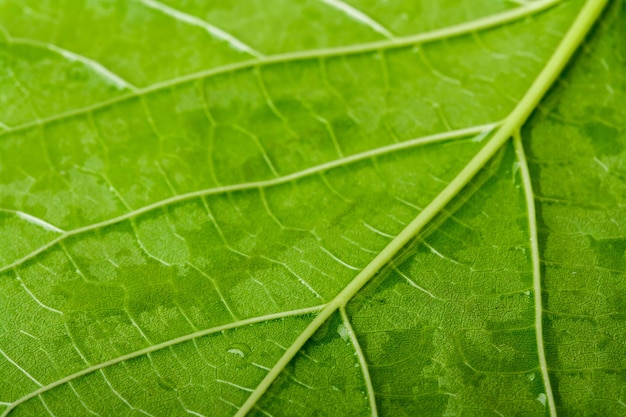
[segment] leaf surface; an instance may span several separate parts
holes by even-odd
[[[365,416],[626,415],[626,298],[626,28],[626,4],[623,0],[382,2],[366,0],[240,1],[234,4],[177,0],[48,2],[0,0],[0,415],[46,415]]]

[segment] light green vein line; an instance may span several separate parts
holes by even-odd
[[[557,78],[602,11],[608,0],[589,0],[583,7],[553,54],[527,92],[509,116],[486,144],[436,198],[348,284],[316,317],[287,350],[237,412],[235,417],[242,417],[249,413],[282,371],[326,320],[339,308],[346,305],[359,290],[441,211],[470,181],[485,165],[511,136],[521,127]]]
[[[351,324],[345,308],[341,306],[340,311],[342,321],[348,332],[351,341],[356,353],[360,365],[367,391],[370,408],[372,417],[378,417],[376,398],[372,380],[369,371],[366,359],[362,349],[359,343],[355,332]]]
[[[42,219],[24,212],[17,210],[8,209],[0,208],[0,212],[4,213],[8,213],[13,215],[33,225],[41,228],[49,232],[59,233],[61,234],[66,232],[52,224],[47,222]]]
[[[332,169],[397,151],[467,136],[476,135],[476,140],[482,140],[491,131],[497,127],[500,123],[491,123],[432,135],[401,142],[345,157],[280,177],[268,180],[222,186],[183,194],[156,202],[111,219],[72,230],[64,233],[27,255],[0,269],[0,273],[15,267],[43,252],[69,237],[118,223],[159,208],[172,204],[204,196],[269,187],[293,181]]]
[[[157,10],[166,15],[181,22],[198,27],[202,28],[217,39],[218,39],[227,43],[235,50],[260,58],[265,55],[254,49],[229,33],[204,20],[171,7],[155,0],[138,0],[145,6]]]
[[[521,19],[548,9],[563,1],[561,0],[537,0],[525,4],[514,9],[445,28],[404,37],[399,37],[374,42],[331,48],[318,49],[280,54],[243,61],[186,75],[162,82],[98,103],[78,109],[12,127],[8,130],[0,132],[0,137],[21,130],[90,112],[130,99],[146,94],[203,78],[257,66],[278,63],[285,63],[298,60],[338,56],[398,48],[415,44],[431,42],[463,35],[500,26],[513,21]]]
[[[139,93],[139,89],[97,61],[63,48],[51,43],[47,43],[29,39],[9,37],[7,39],[10,44],[19,45],[23,45],[46,50],[53,52],[61,56],[71,62],[78,61],[97,73],[104,79],[114,84],[119,89],[125,89],[130,90],[135,93]]]
[[[4,410],[0,417],[5,417],[19,405],[25,402],[57,387],[83,376],[137,357],[143,356],[156,351],[212,334],[245,326],[257,323],[289,317],[302,316],[320,311],[324,308],[324,304],[316,306],[256,317],[243,320],[199,331],[144,348],[112,359],[95,365],[62,378],[52,383],[46,385],[26,395],[11,403],[8,408]]]
[[[322,0],[320,1],[344,13],[346,16],[362,25],[364,25],[381,35],[387,38],[393,38],[394,36],[391,32],[381,24],[363,12],[357,9],[353,6],[340,0]]]
[[[529,170],[521,139],[520,131],[518,130],[514,136],[514,143],[522,180],[527,208],[532,263],[535,310],[535,324],[536,340],[539,362],[542,378],[544,382],[545,392],[550,417],[556,417],[557,415],[553,392],[551,385],[546,356],[545,347],[543,336],[543,327],[542,323],[543,315],[541,270],[539,254],[536,214],[532,184]]]
[[[26,370],[5,353],[1,348],[0,351],[0,356],[3,356],[6,360],[34,383],[39,386],[41,387],[43,385]]]

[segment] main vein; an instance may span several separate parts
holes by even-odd
[[[396,37],[379,41],[345,46],[300,51],[261,57],[225,65],[153,84],[147,87],[137,89],[127,94],[123,94],[105,101],[67,112],[29,122],[0,131],[0,137],[22,130],[90,112],[130,99],[185,83],[220,74],[232,72],[242,69],[277,63],[285,63],[298,60],[346,55],[374,51],[382,51],[415,44],[437,41],[499,26],[537,13],[558,4],[561,0],[536,0],[525,4],[514,9],[466,22],[457,25],[404,37]]]
[[[498,130],[478,153],[426,208],[361,271],[314,319],[287,350],[237,412],[235,417],[242,417],[248,414],[282,371],[326,320],[338,309],[344,307],[363,286],[384,266],[444,208],[471,180],[509,139],[525,122],[548,90],[553,84],[604,8],[608,0],[588,0],[581,10],[555,51],[527,92]]]
[[[609,0],[589,0],[582,9],[553,55],[523,98],[486,144],[430,204],[359,273],[332,301],[324,306],[298,310],[294,314],[322,310],[286,351],[237,412],[236,417],[245,416],[254,406],[281,372],[325,321],[336,311],[346,306],[356,293],[445,207],[471,180],[506,142],[523,124],[556,79]],[[500,24],[513,20],[554,4],[555,0],[534,2],[496,17],[492,16],[449,29],[416,36],[369,44],[327,50],[328,54],[342,54],[414,43],[416,38],[436,34],[441,38],[441,32],[447,32],[446,37]],[[274,315],[255,318],[221,326],[178,338],[137,351],[85,369],[32,392],[13,403],[0,416],[5,417],[18,405],[64,383],[108,366],[201,336],[247,324],[288,316],[291,311]],[[320,55],[320,50],[272,57],[265,60],[275,62]],[[206,73],[168,82],[168,86],[207,75]],[[165,86],[156,84],[133,95],[142,94]],[[547,395],[550,399],[549,380],[545,376]],[[264,61],[256,61],[241,66],[252,66]],[[78,229],[61,237],[82,231]],[[550,408],[551,416],[556,413]],[[4,267],[0,272],[13,266]],[[42,120],[32,124],[41,124]]]

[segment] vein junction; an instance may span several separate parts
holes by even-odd
[[[538,0],[527,3],[508,11],[466,22],[450,27],[403,37],[393,37],[376,42],[345,46],[287,53],[269,56],[264,56],[259,52],[251,49],[247,52],[255,57],[251,60],[226,65],[160,82],[144,88],[132,88],[132,92],[128,94],[123,94],[108,100],[64,113],[39,119],[16,126],[7,126],[0,133],[0,137],[18,131],[87,113],[121,102],[151,93],[156,91],[165,90],[181,84],[225,73],[232,73],[238,70],[276,63],[285,63],[307,59],[316,59],[355,54],[371,51],[383,51],[401,47],[437,41],[478,32],[519,20],[555,6],[561,0]],[[197,17],[186,15],[155,0],[137,0],[148,6],[174,16],[178,19],[209,30],[216,36],[221,37],[232,44],[235,49],[248,50],[249,47],[231,36]],[[336,6],[340,2],[334,2]]]
[[[607,2],[590,0],[583,7],[556,50],[526,94],[504,122],[479,152],[427,207],[360,272],[349,285],[330,302],[326,306],[289,348],[237,412],[236,417],[243,417],[250,412],[282,371],[326,320],[337,310],[343,308],[366,283],[385,265],[414,237],[454,198],[487,163],[495,154],[522,126],[548,90],[553,84],[594,23]]]
[[[573,51],[581,40],[578,34],[586,32],[596,16],[593,11],[603,6],[596,2],[590,2],[581,14],[588,13],[592,16],[578,19],[549,63],[521,102],[487,142],[483,148],[450,184],[395,238],[388,245],[379,255],[358,274],[354,280],[329,303],[315,307],[310,310],[293,312],[294,315],[320,311],[313,321],[287,350],[274,367],[270,369],[266,377],[239,410],[237,414],[242,416],[252,409],[258,400],[306,342],[333,313],[338,310],[342,311],[355,294],[385,265],[438,213],[446,206],[501,147],[508,139],[524,122],[529,114],[552,83]],[[37,390],[12,404],[12,408],[23,402],[57,386],[88,373],[131,358],[127,355],[77,373]],[[166,342],[168,344],[154,345],[144,350],[130,354],[134,357],[184,341],[217,331],[216,328],[207,331]],[[226,192],[228,188],[222,188],[217,191],[203,191],[202,194],[187,195],[183,198],[190,198],[215,192]],[[264,183],[246,184],[246,187],[265,187],[275,184],[269,181]],[[231,325],[221,326],[218,330],[225,330],[240,323],[250,324],[257,321],[241,321]],[[84,228],[63,234],[54,244],[64,237],[91,229]],[[252,320],[264,321],[270,320],[269,315]],[[129,218],[140,213],[136,212],[123,218]],[[92,228],[101,227],[104,223],[97,226],[87,226]],[[7,415],[11,409],[7,409],[3,415]],[[167,204],[178,200],[168,200]],[[121,217],[113,221],[122,221]]]
[[[386,154],[429,144],[470,136],[483,140],[487,134],[500,124],[496,122],[414,139],[356,154],[345,157],[323,164],[270,180],[230,185],[208,189],[180,195],[134,210],[115,218],[69,231],[63,231],[55,226],[51,225],[43,220],[26,213],[16,212],[17,216],[48,229],[61,233],[60,236],[44,245],[27,255],[4,267],[0,268],[0,273],[12,269],[57,244],[68,237],[73,236],[131,219],[145,213],[183,201],[210,195],[230,193],[236,191],[265,188],[294,181],[301,178],[325,172],[329,170]]]
[[[311,307],[246,319],[199,331],[147,347],[112,359],[92,366],[46,385],[40,383],[24,371],[31,380],[35,381],[40,388],[30,393],[11,403],[8,408],[4,410],[0,417],[5,417],[19,405],[25,402],[57,387],[70,382],[82,376],[90,374],[115,365],[128,360],[142,356],[179,344],[191,341],[201,337],[253,324],[290,317],[303,316],[316,313],[322,309],[325,305],[320,305]],[[0,355],[2,355],[17,367],[20,367],[0,350]]]

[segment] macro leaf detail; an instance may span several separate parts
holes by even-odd
[[[193,0],[73,1],[56,2],[0,0],[0,415],[393,416],[626,416],[626,106],[626,2],[593,0],[463,1],[284,0],[217,2]]]

